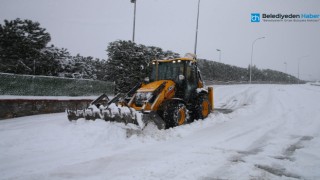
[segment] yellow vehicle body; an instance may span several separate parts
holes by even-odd
[[[133,97],[128,104],[128,105],[138,111],[150,112],[151,111],[157,111],[161,103],[162,102],[167,99],[171,99],[175,94],[174,87],[175,83],[173,81],[169,80],[160,80],[142,86]],[[165,86],[153,102],[145,101],[142,106],[137,105],[135,101],[136,98],[135,97],[140,94],[143,93],[153,93],[161,84],[165,84]]]
[[[131,99],[127,105],[137,111],[141,112],[146,116],[148,116],[148,113],[154,114],[160,114],[158,113],[165,102],[169,101],[173,99],[177,99],[177,82],[167,79],[164,80],[159,78],[159,64],[176,64],[180,63],[195,64],[197,60],[188,58],[175,58],[177,59],[161,60],[155,60],[151,62],[154,66],[155,70],[154,70],[156,75],[154,81],[146,84],[142,84],[140,88],[136,92]],[[200,105],[202,108],[199,113],[202,114],[198,117],[207,117],[210,112],[213,111],[214,104],[213,93],[213,89],[211,86],[204,90],[204,84],[201,78],[199,78],[196,83],[196,88],[202,90],[206,92],[208,97],[208,101],[203,101]],[[177,110],[176,115],[178,118],[176,121],[176,125],[181,125],[187,122],[188,114],[187,115],[188,109],[186,108],[181,108]],[[161,87],[163,86],[158,93],[154,99],[150,101],[148,96],[150,96]],[[144,96],[143,103],[137,101],[137,96]],[[148,120],[153,118],[147,117]],[[163,115],[161,118],[164,119]]]

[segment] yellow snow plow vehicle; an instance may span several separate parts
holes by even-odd
[[[160,129],[165,129],[191,122],[196,119],[205,119],[213,109],[214,104],[213,99],[213,87],[204,88],[204,84],[197,66],[196,58],[177,58],[165,60],[153,60],[151,76],[145,79],[145,82],[139,83],[127,93],[119,93],[111,100],[104,94],[99,97],[91,103],[87,109],[83,110],[67,110],[69,121],[76,120],[80,118],[91,119],[103,119],[107,121],[112,121],[135,124],[139,126],[143,129],[148,123],[153,122]]]

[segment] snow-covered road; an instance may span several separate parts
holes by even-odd
[[[0,121],[0,179],[140,179],[263,179],[320,179],[320,90],[320,86],[306,85],[245,85],[215,86],[215,107],[233,109],[233,113],[225,114],[216,112],[212,114],[205,120],[167,130],[158,130],[153,127],[149,127],[141,135],[130,131],[122,124],[106,122],[101,120],[93,121],[80,120],[76,122],[68,122],[65,113],[32,116]]]

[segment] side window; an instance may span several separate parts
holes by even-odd
[[[187,78],[190,83],[195,83],[196,79],[196,75],[197,75],[194,67],[192,66],[187,66]]]
[[[195,66],[192,66],[192,78],[193,82],[198,83],[196,82],[197,80],[197,72]]]
[[[186,77],[188,81],[192,82],[192,71],[190,66],[187,66],[187,74],[186,72],[187,77]]]
[[[180,70],[179,75],[182,74],[180,75],[184,75],[184,66],[182,66],[184,65],[180,66]]]
[[[199,70],[197,70],[197,74],[199,78],[200,81],[202,81],[202,78]]]

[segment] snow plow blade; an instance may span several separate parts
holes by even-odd
[[[117,111],[114,107],[107,110],[102,111],[102,118],[106,121],[116,122],[128,124],[129,123],[137,125],[143,130],[149,123],[154,123],[158,128],[159,129],[165,129],[165,123],[162,119],[156,112],[144,113],[139,112],[134,110],[133,108],[127,107],[118,107]]]
[[[110,100],[106,94],[102,94],[95,100],[91,102],[88,108],[81,110],[77,110],[79,109],[72,110],[68,109],[66,110],[69,121],[76,120],[82,118],[84,118],[88,120],[94,120],[98,118],[99,118],[98,113],[94,113],[100,110],[98,109],[104,105],[102,104],[109,104]],[[114,97],[112,100],[115,99]]]
[[[141,119],[143,123],[143,127],[144,127],[149,123],[154,123],[157,127],[157,128],[161,130],[161,129],[165,129],[166,125],[166,124],[163,120],[157,113],[152,111],[153,112],[151,112],[147,114],[145,114],[141,113],[142,118]],[[141,127],[140,124],[139,126]]]
[[[144,113],[139,112],[129,107],[123,106],[125,107],[119,107],[112,103],[111,107],[109,107],[99,111],[94,111],[93,109],[79,110],[74,111],[70,110],[67,111],[69,121],[78,120],[76,119],[84,118],[88,120],[102,119],[106,121],[123,123],[127,124],[129,123],[134,124],[138,126],[142,129],[148,125],[146,124],[153,123],[161,130],[161,129],[165,129],[165,123],[162,119],[156,112]]]
[[[69,121],[77,120],[81,118],[85,118],[87,120],[91,120],[102,119],[106,121],[116,122],[128,124],[129,123],[137,125],[142,129],[149,123],[152,122],[160,129],[165,129],[165,123],[162,119],[157,113],[152,111],[150,112],[144,113],[137,111],[134,109],[125,105],[119,105],[126,96],[126,94],[120,93],[110,100],[107,95],[103,94],[97,98],[97,99],[90,103],[89,107],[83,110],[67,110],[67,114]],[[122,103],[125,104],[127,103]]]

